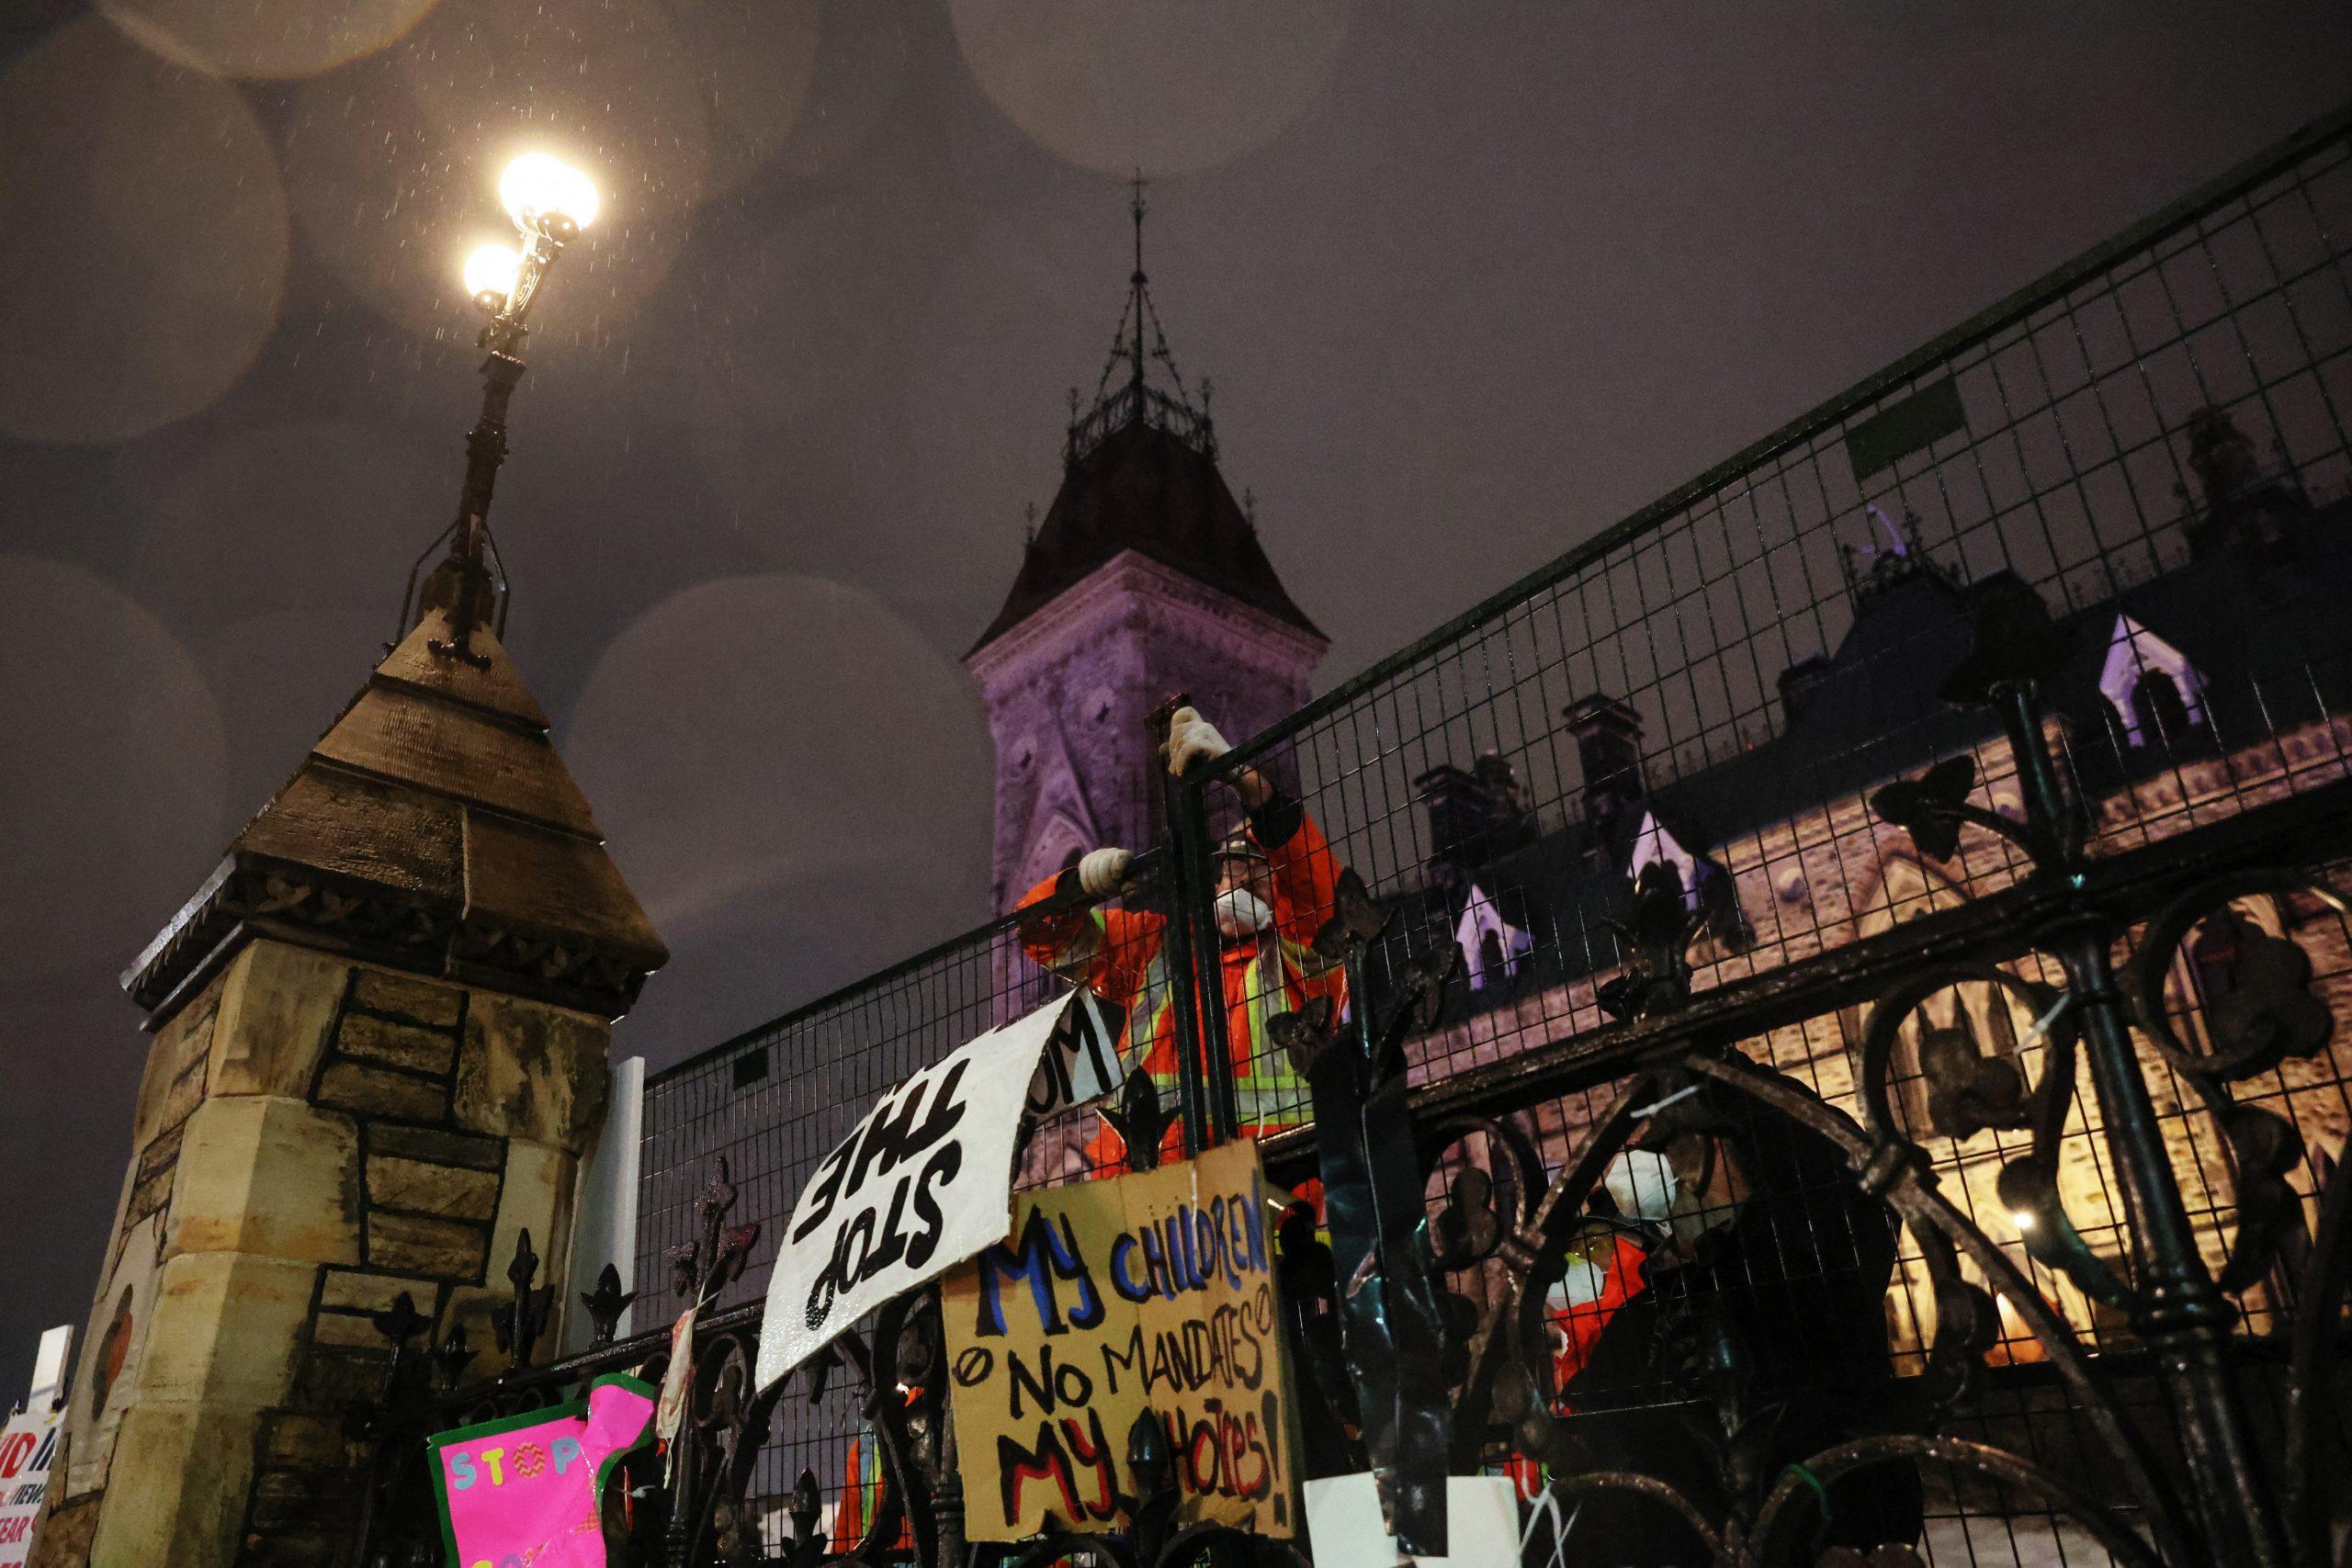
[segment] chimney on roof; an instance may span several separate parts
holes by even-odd
[[[2191,414],[2185,427],[2190,446],[2186,458],[2201,493],[2201,504],[2193,508],[2184,528],[2193,557],[2202,558],[2234,547],[2259,565],[2294,558],[2297,528],[2310,514],[2311,505],[2282,442],[2273,438],[2273,462],[2267,467],[2257,458],[2253,442],[2225,412],[2209,406]],[[2176,492],[2188,499],[2186,487],[2176,486]]]
[[[1809,696],[1823,682],[1829,671],[1829,660],[1825,655],[1815,654],[1791,664],[1781,672],[1778,682],[1782,703],[1784,726],[1792,726],[1798,719]]]
[[[1470,772],[1444,763],[1413,780],[1428,816],[1430,873],[1444,881],[1451,872],[1470,872],[1532,840],[1532,818],[1526,803],[1525,791],[1509,760],[1497,751],[1482,753]]]
[[[1611,830],[1645,793],[1642,761],[1643,728],[1639,715],[1630,705],[1612,697],[1596,694],[1577,699],[1562,711],[1577,741],[1584,784],[1581,799],[1587,820],[1598,830]]]

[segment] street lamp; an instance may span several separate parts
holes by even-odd
[[[468,439],[468,464],[458,518],[447,532],[449,553],[427,578],[418,604],[421,611],[445,610],[451,623],[450,638],[432,640],[434,651],[481,664],[469,648],[470,632],[503,607],[503,571],[492,571],[496,555],[487,519],[496,476],[507,452],[506,409],[526,366],[521,357],[526,317],[548,270],[600,210],[598,193],[586,175],[547,152],[530,152],[511,162],[498,182],[501,200],[515,227],[521,248],[492,243],[477,247],[466,259],[462,272],[466,291],[488,318],[479,342],[488,354],[481,367],[485,389],[481,414]],[[404,598],[402,633],[408,625]]]
[[[502,203],[517,225],[527,231],[544,221],[559,229],[559,239],[568,239],[594,222],[600,205],[598,194],[587,176],[548,153],[531,152],[514,160],[502,175],[499,189]]]
[[[462,272],[466,288],[477,304],[486,310],[497,310],[514,289],[522,266],[522,255],[512,247],[493,243],[480,246],[468,257]]]

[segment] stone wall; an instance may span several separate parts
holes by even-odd
[[[559,1291],[577,1165],[604,1118],[608,1028],[604,1020],[500,994],[396,973],[267,939],[254,941],[156,1032],[139,1097],[130,1166],[66,1419],[66,1430],[33,1561],[43,1565],[321,1563],[348,1546],[364,1494],[368,1451],[345,1415],[381,1391],[390,1348],[370,1320],[404,1292],[433,1323],[432,1341],[462,1325],[470,1345],[490,1349],[489,1313],[520,1235],[526,1230]]]

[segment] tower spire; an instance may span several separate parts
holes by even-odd
[[[1148,181],[1139,167],[1129,183],[1133,254],[1129,295],[1099,381],[1092,406],[1081,414],[1073,388],[1071,419],[1065,451],[1066,463],[1078,461],[1113,434],[1135,424],[1148,424],[1166,431],[1214,460],[1216,449],[1205,389],[1196,403],[1174,364],[1150,297],[1143,253],[1143,228],[1148,207],[1146,197]],[[1151,386],[1150,366],[1156,362],[1162,371],[1165,388]]]
[[[1139,399],[1145,383],[1146,352],[1144,338],[1144,321],[1148,302],[1148,278],[1143,263],[1143,229],[1148,209],[1144,194],[1147,183],[1138,166],[1131,184],[1131,209],[1134,234],[1134,265],[1131,276],[1131,296],[1128,313],[1133,322],[1130,353],[1132,386]]]

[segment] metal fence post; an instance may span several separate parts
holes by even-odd
[[[937,1554],[941,1568],[962,1568],[969,1554],[965,1538],[965,1507],[961,1480],[951,1476],[936,1489],[933,1498],[937,1533]]]
[[[1208,909],[1211,900],[1206,820],[1197,780],[1190,784],[1169,774],[1163,765],[1158,772],[1170,838],[1169,868],[1162,889],[1168,905],[1165,943],[1169,965],[1184,1152],[1190,1157],[1229,1136],[1229,1115],[1218,1111],[1208,1070],[1204,1009],[1216,1018],[1217,1041],[1222,1044],[1222,990],[1199,965],[1215,964],[1217,953],[1213,935],[1204,943],[1195,912]],[[1148,716],[1158,757],[1164,761],[1170,715],[1191,700],[1180,692]],[[1225,1099],[1230,1100],[1229,1073]]]
[[[1215,922],[1216,869],[1212,860],[1205,777],[1172,782],[1171,823],[1177,859],[1183,868],[1171,891],[1181,920],[1190,928],[1188,941],[1196,960],[1193,1049],[1208,1117],[1205,1147],[1238,1137],[1239,1124],[1232,1061],[1229,1054],[1220,935]]]
[[[2225,1358],[2236,1311],[2204,1263],[2131,1032],[2130,1013],[2113,971],[2109,948],[2120,932],[2110,919],[2085,908],[2041,933],[2047,949],[2060,962],[2078,1019],[2109,1150],[2124,1189],[2136,1255],[2134,1325],[2152,1348],[2177,1416],[2196,1506],[2214,1562],[2270,1567],[2290,1561],[2282,1524],[2268,1495],[2247,1418]],[[2028,813],[2057,837],[2070,863],[2079,857],[2079,805],[2064,784],[2045,734],[2041,705],[2032,681],[2007,682],[1994,692],[2016,761]]]

